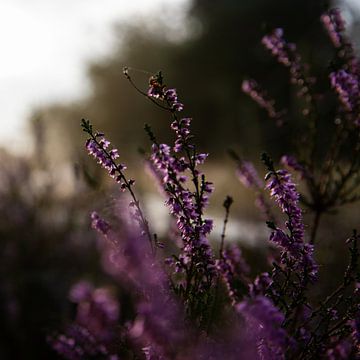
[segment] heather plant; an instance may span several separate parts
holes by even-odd
[[[275,249],[267,271],[253,276],[238,244],[226,244],[226,231],[233,199],[228,195],[223,204],[225,216],[218,247],[209,241],[214,222],[206,217],[206,208],[214,187],[201,168],[209,154],[198,151],[191,129],[192,119],[180,116],[184,109],[175,89],[167,87],[161,72],[151,76],[147,90],[143,91],[133,80],[128,68],[124,68],[124,75],[138,92],[171,116],[170,127],[174,134],[174,142],[170,145],[160,142],[149,125],[144,126],[151,142],[151,150],[145,161],[160,189],[176,227],[176,232],[161,242],[153,231],[137,194],[134,180],[126,175],[126,165],[118,161],[122,154],[111,145],[104,134],[95,130],[89,120],[82,120],[82,128],[87,135],[86,150],[109,173],[123,193],[118,208],[114,209],[115,218],[111,223],[96,212],[91,213],[92,226],[104,240],[103,266],[130,302],[122,315],[122,304],[109,289],[81,281],[70,290],[70,298],[77,306],[75,321],[60,333],[49,335],[49,342],[55,351],[67,359],[97,358],[114,360],[122,358],[167,359],[319,359],[359,359],[360,278],[358,241],[360,237],[355,230],[346,242],[349,248],[349,260],[342,281],[334,291],[320,299],[314,299],[311,295],[322,268],[316,261],[316,247],[321,246],[321,241],[315,241],[321,215],[359,198],[357,192],[360,169],[359,157],[358,84],[358,64],[351,45],[345,36],[343,22],[337,10],[332,10],[321,18],[337,51],[330,76],[330,84],[338,98],[334,122],[335,130],[334,141],[325,152],[318,152],[319,124],[323,120],[318,108],[322,97],[316,93],[315,77],[309,75],[309,66],[303,63],[295,45],[286,41],[282,29],[277,29],[263,38],[263,43],[281,64],[289,69],[291,82],[298,86],[307,128],[306,136],[300,139],[298,155],[284,155],[279,163],[300,174],[299,179],[305,184],[305,192],[300,194],[292,173],[276,164],[266,152],[260,157],[267,171],[263,181],[252,164],[230,151],[237,164],[237,175],[242,183],[255,191],[257,205],[266,219],[269,232],[269,245]],[[243,89],[281,126],[288,121],[286,110],[276,111],[275,103],[254,79],[243,82]],[[307,235],[301,203],[315,215],[311,233]],[[345,155],[353,151],[351,159]]]
[[[314,218],[310,238],[310,244],[315,242],[320,219],[324,214],[332,212],[345,204],[356,202],[359,198],[358,192],[360,167],[358,110],[359,102],[358,82],[359,76],[359,64],[352,45],[346,35],[344,22],[338,9],[333,9],[322,15],[321,20],[335,49],[335,55],[329,66],[329,82],[330,86],[337,97],[337,104],[334,100],[330,91],[322,91],[316,87],[316,77],[310,74],[310,65],[303,62],[295,44],[286,41],[284,31],[279,28],[262,38],[262,42],[280,64],[288,69],[291,83],[296,87],[304,120],[305,129],[296,145],[296,154],[284,154],[281,161],[284,166],[298,173],[303,182],[305,189],[300,198],[302,204],[314,214]],[[243,91],[253,98],[261,107],[265,108],[271,118],[275,118],[279,126],[288,121],[285,110],[279,111],[275,109],[275,101],[252,79],[243,81]],[[325,148],[319,140],[331,133],[332,139]],[[323,107],[329,105],[329,97],[333,108],[324,112]],[[327,130],[321,132],[325,125]]]

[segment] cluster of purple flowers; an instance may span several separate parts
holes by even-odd
[[[171,88],[167,90],[166,86],[162,84],[162,77],[161,72],[151,77],[149,81],[149,87],[147,93],[147,97],[157,99],[163,101],[170,108],[168,109],[175,112],[179,112],[183,110],[184,106],[180,101],[179,103],[176,89]]]
[[[342,45],[344,41],[342,35],[342,33],[345,29],[345,24],[344,20],[343,20],[339,9],[335,8],[336,9],[332,9],[327,13],[326,13],[321,16],[321,20],[323,23],[330,37],[333,44],[336,48],[340,48]]]
[[[284,316],[267,297],[261,296],[257,296],[251,299],[248,299],[240,303],[236,306],[236,310],[243,316],[246,322],[246,327],[248,332],[249,340],[255,342],[258,351],[259,359],[285,359],[285,350],[289,342],[287,332],[281,327],[284,320]]]
[[[272,33],[267,35],[263,37],[262,42],[267,49],[271,51],[272,55],[276,58],[278,62],[288,67],[290,72],[291,80],[294,84],[298,84],[302,88],[298,95],[307,95],[309,90],[307,86],[307,82],[312,82],[313,80],[306,79],[304,75],[304,67],[301,62],[301,58],[297,51],[295,44],[287,42],[284,38],[284,31],[280,28],[276,28]]]
[[[96,133],[93,137],[88,139],[86,142],[86,148],[89,154],[93,156],[102,167],[107,170],[110,176],[116,180],[120,185],[122,190],[125,190],[129,184],[133,186],[134,182],[133,178],[127,181],[122,172],[127,169],[126,165],[121,163],[117,164],[115,159],[119,158],[118,150],[115,148],[109,149],[110,143],[105,137],[103,133]]]
[[[359,62],[356,56],[353,46],[351,42],[347,37],[345,33],[345,22],[338,8],[334,8],[322,15],[321,19],[324,26],[331,40],[337,51],[337,55],[339,59],[343,62],[342,66],[343,66],[345,70],[349,70],[351,73],[355,73],[359,71]]]
[[[243,81],[242,85],[242,89],[244,93],[248,94],[260,107],[264,108],[267,112],[269,117],[275,119],[278,126],[282,126],[282,121],[281,119],[285,112],[286,111],[277,111],[275,108],[275,101],[268,96],[268,95],[260,86],[254,79],[248,79]]]
[[[263,37],[262,42],[266,48],[268,48],[277,59],[281,63],[288,67],[293,66],[298,66],[299,58],[298,54],[296,52],[296,45],[292,43],[288,43],[283,39],[284,32],[282,28],[277,28],[270,34]]]
[[[70,291],[70,300],[77,304],[77,312],[75,322],[67,327],[65,333],[49,337],[48,341],[57,352],[62,355],[71,360],[78,360],[90,357],[94,357],[98,356],[108,360],[117,360],[118,356],[110,350],[110,345],[117,336],[116,327],[119,316],[119,305],[116,299],[107,288],[94,288],[92,284],[86,281],[82,281],[74,285]]]
[[[352,45],[344,33],[345,31],[345,23],[340,13],[339,9],[332,9],[321,17],[322,21],[327,32],[333,44],[338,50],[338,56],[342,61],[340,68],[329,74],[331,86],[337,94],[343,110],[348,118],[357,126],[360,126],[359,108],[360,104],[359,79],[359,63],[357,59]]]
[[[244,186],[248,188],[263,189],[264,186],[264,182],[260,178],[254,166],[251,162],[247,161],[240,161],[236,171],[238,177],[241,182]]]
[[[349,240],[351,257],[342,285],[317,306],[308,299],[307,290],[318,279],[318,266],[314,258],[313,240],[307,241],[299,194],[289,172],[285,170],[276,170],[270,157],[264,153],[262,158],[269,171],[263,182],[251,162],[241,160],[235,153],[238,179],[247,187],[255,190],[258,205],[265,213],[271,233],[268,240],[278,248],[269,270],[253,276],[243,257],[240,248],[234,245],[223,246],[232,198],[228,196],[224,203],[226,213],[218,258],[209,241],[214,222],[204,216],[214,186],[199,169],[209,155],[197,151],[190,128],[191,119],[187,117],[179,118],[177,113],[183,110],[183,104],[179,102],[175,89],[166,89],[161,73],[150,78],[148,91],[141,93],[171,114],[175,140],[171,146],[157,141],[149,126],[145,127],[152,142],[151,154],[146,162],[160,186],[171,214],[175,220],[180,243],[154,247],[158,243],[156,235],[152,235],[132,187],[135,181],[126,179],[123,173],[125,166],[117,163],[118,151],[112,148],[102,133],[94,133],[89,122],[83,121],[84,131],[90,136],[86,143],[86,149],[132,197],[130,208],[136,209],[134,215],[122,206],[115,228],[96,212],[91,213],[91,226],[105,238],[103,266],[105,270],[131,299],[130,314],[125,322],[120,315],[120,303],[107,288],[96,288],[88,282],[80,282],[70,290],[70,300],[77,304],[76,320],[60,334],[49,337],[49,341],[54,349],[67,359],[98,358],[112,360],[134,358],[153,360],[202,358],[227,359],[247,358],[263,360],[299,358],[310,359],[325,356],[329,359],[360,358],[359,286],[358,237],[356,233]],[[273,33],[263,38],[263,43],[281,63],[290,68],[292,80],[303,87],[302,94],[308,94],[311,82],[304,74],[304,69],[294,44],[285,42],[282,29],[276,29]],[[358,99],[358,78],[348,68],[332,73],[332,85],[337,92],[346,111],[353,113]],[[274,107],[273,103],[252,79],[243,82],[243,91],[247,93],[273,117],[280,118]],[[280,162],[298,173],[309,184],[320,188],[308,163],[285,154]],[[344,41],[340,35],[344,26],[337,12],[324,15],[323,20],[336,47],[341,47]],[[270,196],[286,218],[285,226],[278,226],[265,199],[264,190],[270,190]],[[152,244],[150,250],[144,240],[145,233]],[[312,210],[319,212],[314,202]]]
[[[354,74],[347,71],[342,69],[336,72],[332,72],[330,75],[331,86],[336,92],[338,96],[339,100],[343,107],[346,113],[354,117],[352,120],[356,126],[360,126],[360,117],[358,114],[358,110],[360,106],[360,102],[359,79],[358,74]]]
[[[237,245],[233,245],[222,251],[220,258],[217,262],[217,267],[227,288],[228,294],[231,300],[233,305],[239,302],[242,296],[240,291],[239,282],[242,282],[245,286],[248,280],[246,276],[248,275],[250,270],[244,259],[242,255],[241,250]]]
[[[212,183],[205,180],[205,176],[196,167],[203,164],[207,157],[205,153],[197,153],[195,147],[191,142],[192,136],[190,132],[191,118],[178,119],[175,115],[171,127],[176,135],[175,142],[172,148],[166,144],[153,143],[151,160],[161,178],[163,186],[168,198],[166,202],[170,210],[171,214],[175,216],[183,243],[183,252],[179,257],[176,265],[179,271],[191,271],[195,266],[203,274],[197,287],[201,291],[202,287],[210,287],[215,267],[212,251],[207,238],[212,229],[213,224],[212,219],[203,219],[203,213],[213,189]],[[188,189],[188,173],[191,177],[194,189]],[[187,279],[189,288],[192,276]]]
[[[281,159],[281,163],[285,166],[293,170],[299,174],[300,174],[301,179],[309,178],[310,176],[309,172],[307,170],[303,165],[299,163],[295,156],[291,155],[283,155]]]
[[[301,57],[297,50],[296,45],[293,43],[287,42],[284,37],[284,32],[282,28],[277,28],[271,33],[263,37],[262,42],[265,47],[269,50],[279,63],[285,66],[289,69],[290,79],[291,83],[298,85],[300,89],[297,94],[300,97],[304,98],[308,104],[314,102],[311,88],[316,81],[316,79],[307,75],[307,65],[302,63]],[[310,109],[307,104],[302,113],[306,116],[310,114]]]
[[[266,186],[270,191],[270,194],[274,199],[283,213],[287,215],[288,219],[285,224],[290,234],[286,234],[281,228],[275,228],[270,236],[270,240],[281,247],[284,251],[282,257],[284,261],[290,258],[293,262],[294,268],[300,268],[313,282],[316,278],[317,272],[317,266],[313,258],[313,246],[305,242],[304,237],[304,225],[302,217],[302,211],[299,205],[299,195],[289,173],[285,170],[280,170],[271,173]]]

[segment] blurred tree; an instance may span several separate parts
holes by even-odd
[[[298,130],[296,96],[289,83],[286,70],[277,64],[260,44],[262,35],[276,27],[284,27],[286,38],[298,45],[305,61],[311,62],[314,73],[320,73],[320,84],[328,83],[327,72],[333,51],[319,20],[321,13],[331,5],[329,0],[309,0],[277,1],[256,0],[249,2],[233,0],[194,0],[191,6],[184,26],[188,28],[189,35],[182,41],[168,36],[168,24],[172,22],[171,15],[164,19],[160,15],[153,24],[144,19],[140,22],[118,25],[116,30],[119,40],[111,56],[90,65],[88,71],[92,89],[91,94],[82,100],[71,104],[56,104],[37,110],[48,122],[53,139],[49,144],[62,160],[78,154],[81,145],[79,122],[82,117],[90,118],[99,128],[104,130],[119,147],[132,154],[136,148],[147,144],[142,127],[145,122],[152,124],[158,135],[166,141],[168,135],[168,116],[137,95],[122,74],[123,65],[155,72],[160,69],[164,72],[166,83],[177,88],[180,98],[185,104],[184,114],[194,116],[194,130],[200,144],[209,152],[222,156],[226,147],[239,145],[246,156],[257,156],[262,149],[272,146],[272,155],[280,155],[279,143],[283,151],[287,139],[291,139]],[[263,111],[259,109],[241,91],[241,81],[248,76],[255,77],[279,102],[279,106],[289,108],[289,117],[294,126],[276,129]],[[132,71],[132,75],[139,86],[145,89],[150,72]]]

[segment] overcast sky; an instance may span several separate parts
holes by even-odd
[[[113,41],[111,25],[120,20],[130,20],[140,15],[154,16],[161,9],[174,8],[174,13],[184,12],[189,1],[185,0],[33,0],[0,0],[0,137],[0,143],[5,142],[15,150],[21,150],[28,145],[20,135],[25,129],[25,120],[33,107],[53,101],[73,99],[85,93],[88,87],[86,80],[86,62],[100,57],[110,51]]]
[[[21,135],[24,131],[26,120],[32,108],[53,101],[66,101],[84,95],[89,86],[86,80],[86,61],[98,58],[110,51],[113,41],[111,24],[119,20],[128,20],[142,14],[157,16],[160,9],[165,9],[178,15],[184,13],[190,0],[42,0],[0,0],[0,144],[5,142],[14,150],[22,150],[28,146]],[[345,0],[354,3],[359,6],[360,0]]]

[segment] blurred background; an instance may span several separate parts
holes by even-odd
[[[137,190],[144,202],[149,217],[160,236],[165,236],[167,228],[161,220],[167,213],[163,200],[143,170],[143,159],[137,149],[148,150],[150,144],[143,130],[144,123],[150,123],[159,140],[168,143],[172,141],[168,115],[135,92],[123,75],[122,68],[128,66],[133,79],[140,88],[146,90],[150,75],[162,69],[166,84],[177,89],[180,100],[185,104],[185,115],[193,117],[193,130],[200,150],[211,153],[205,171],[209,180],[214,181],[216,189],[209,212],[215,219],[214,241],[219,237],[223,213],[221,205],[226,194],[233,195],[235,203],[229,226],[228,238],[233,241],[241,241],[257,271],[257,264],[263,256],[267,231],[262,219],[253,205],[254,195],[242,187],[235,175],[235,165],[227,154],[227,148],[234,148],[243,156],[254,161],[261,174],[265,173],[258,156],[265,149],[277,161],[281,155],[294,150],[293,140],[301,129],[302,120],[295,92],[286,73],[259,43],[263,35],[276,27],[282,27],[288,40],[297,44],[304,61],[311,64],[311,72],[317,75],[320,86],[328,87],[328,75],[334,51],[319,19],[321,14],[331,6],[341,7],[349,35],[357,46],[359,27],[360,1],[298,0],[251,1],[225,0],[134,0],[130,1],[104,0],[100,3],[94,0],[3,0],[0,4],[0,123],[0,359],[48,359],[56,356],[46,346],[46,334],[61,327],[72,312],[67,303],[67,289],[77,279],[88,278],[98,282],[112,282],[101,272],[96,237],[89,228],[89,212],[94,209],[108,216],[120,193],[84,151],[85,138],[80,129],[80,118],[89,118],[97,129],[101,129],[119,150],[122,161],[128,164],[128,173],[137,180]],[[358,226],[357,204],[342,209],[341,215],[324,218],[321,233],[321,251],[316,255],[323,268],[339,267],[334,279],[341,277],[346,251],[343,245],[352,228]],[[240,91],[242,80],[251,76],[262,84],[277,101],[279,108],[287,108],[289,125],[278,129],[268,115]],[[333,283],[324,281],[323,289],[331,288]]]

